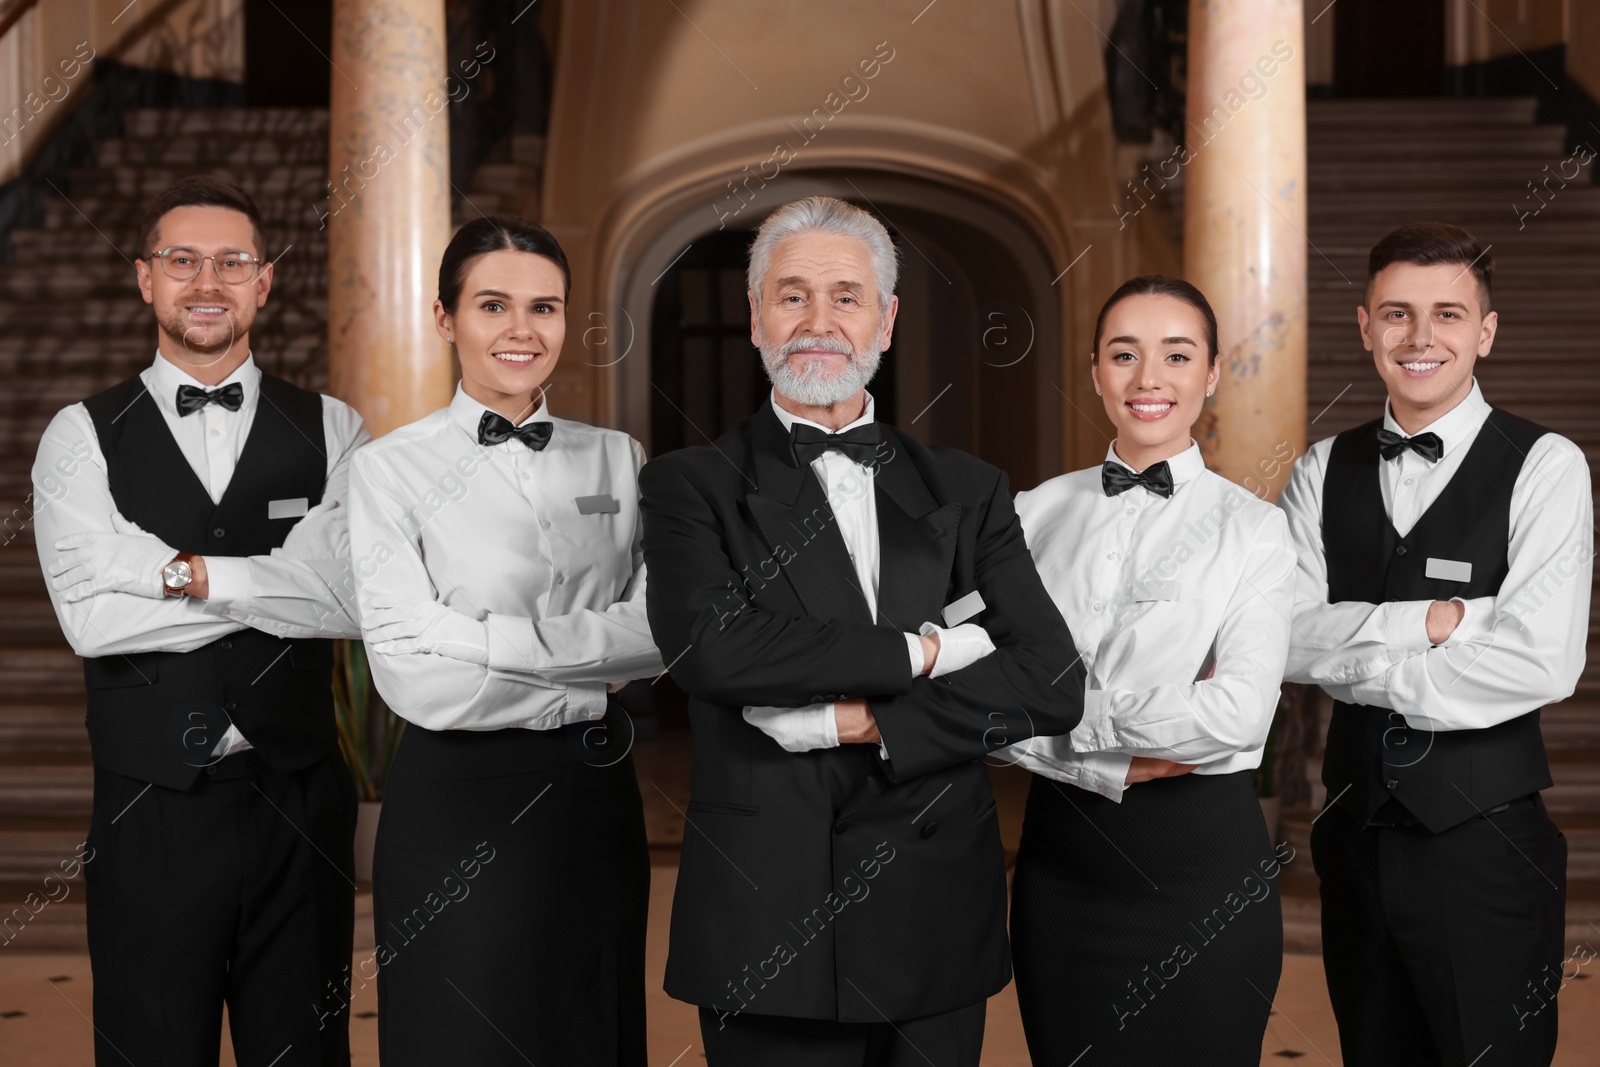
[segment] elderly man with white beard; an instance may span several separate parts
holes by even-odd
[[[1085,676],[1070,633],[1033,568],[1002,472],[962,452],[929,448],[876,419],[867,385],[891,340],[897,307],[895,250],[884,227],[868,213],[837,199],[812,197],[780,207],[765,221],[752,246],[748,278],[752,335],[774,387],[770,401],[713,445],[668,453],[641,473],[649,622],[665,663],[691,698],[693,772],[665,983],[669,995],[698,1006],[708,1064],[976,1067],[987,1001],[1010,980],[1003,856],[984,755],[1030,736],[1068,733],[1081,717]]]

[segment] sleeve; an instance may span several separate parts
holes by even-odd
[[[1488,728],[1572,695],[1584,667],[1589,626],[1593,560],[1592,482],[1586,458],[1576,445],[1551,433],[1534,445],[1513,490],[1508,572],[1498,592],[1487,628],[1463,642],[1426,649],[1404,658],[1376,678],[1353,686],[1357,700],[1400,712],[1413,728],[1440,731]]]
[[[867,695],[888,755],[884,768],[896,782],[992,754],[998,748],[1038,735],[1068,734],[1081,718],[1086,671],[1066,624],[1039,577],[1002,473],[997,472],[989,499],[977,509],[974,569],[976,586],[987,606],[978,622],[988,633],[996,651],[942,678],[920,677],[901,695]]]
[[[354,409],[334,398],[323,396],[325,439],[329,446],[329,473],[321,502],[296,523],[283,545],[269,555],[245,557],[205,557],[209,593],[203,609],[209,615],[231,619],[284,638],[332,637],[358,638],[361,634],[355,602],[354,580],[350,561],[347,500],[352,456],[372,438]]]
[[[434,653],[380,653],[370,641],[367,647],[374,680],[387,705],[403,719],[430,730],[462,729],[491,730],[512,727],[547,729],[592,717],[594,704],[604,708],[604,684],[562,686],[530,673],[508,672]],[[351,466],[349,533],[352,556],[362,562],[354,570],[357,600],[365,606],[379,601],[423,616],[440,608],[440,599],[415,539],[402,533],[408,500],[380,457],[369,450],[356,454]]]
[[[1393,664],[1430,647],[1425,620],[1431,601],[1398,601],[1381,604],[1353,601],[1330,602],[1321,524],[1322,485],[1329,446],[1322,441],[1297,462],[1278,504],[1285,513],[1297,560],[1289,651],[1285,677],[1290,681],[1321,686],[1337,699],[1344,699],[1351,684],[1379,676]],[[1462,643],[1480,623],[1486,605],[1464,602],[1473,623],[1459,629],[1446,644]]]
[[[647,608],[652,633],[675,680],[690,694],[712,703],[732,707],[799,707],[825,700],[824,694],[856,695],[905,692],[912,682],[904,633],[893,627],[800,616],[782,616],[758,609],[744,597],[744,587],[728,551],[728,536],[714,507],[686,475],[681,457],[669,456],[645,464],[640,476],[644,558],[651,576]]]
[[[531,672],[558,684],[622,682],[661,674],[664,668],[647,619],[646,572],[640,523],[633,540],[631,577],[619,600],[600,611],[584,609],[540,620],[489,613],[488,659],[490,668],[510,672]],[[631,442],[633,486],[636,490],[638,473],[644,457],[637,443]]]
[[[94,531],[114,533],[112,517],[118,510],[110,492],[106,465],[91,418],[81,403],[62,409],[50,422],[41,440],[32,472],[35,542],[45,575],[60,555],[54,543],[69,534]],[[122,592],[105,592],[71,604],[64,602],[48,581],[44,582],[64,634],[78,656],[89,657],[156,651],[186,652],[246,627],[244,622],[205,613],[205,605],[190,598],[155,599]]]
[[[1073,750],[1082,752],[1111,751],[1199,765],[1263,746],[1276,709],[1289,643],[1288,615],[1293,603],[1296,560],[1283,515],[1274,513],[1251,547],[1242,576],[1231,595],[1214,642],[1216,668],[1210,677],[1185,684],[1168,684],[1145,690],[1113,689],[1086,693],[1083,720],[1069,736]]]
[[[1036,774],[1085,789],[1119,802],[1127,787],[1126,780],[1132,757],[1122,752],[1075,752],[1066,736],[1032,738],[1008,749],[1001,759],[1011,758],[1016,764]]]

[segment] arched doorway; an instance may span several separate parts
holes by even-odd
[[[900,305],[896,336],[872,387],[882,417],[927,443],[968,450],[1008,471],[1014,489],[1028,488],[1062,469],[1059,382],[1060,315],[1047,253],[1026,226],[1000,205],[949,186],[886,172],[810,171],[773,181],[720,229],[701,205],[661,224],[618,284],[618,306],[636,328],[632,353],[614,368],[621,425],[656,453],[712,440],[754,410],[767,390],[758,355],[749,343],[743,279],[744,250],[763,217],[781,203],[817,192],[841,197],[876,213],[888,226],[901,254]]]

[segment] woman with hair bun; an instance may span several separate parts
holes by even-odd
[[[1287,658],[1296,556],[1280,510],[1207,469],[1190,431],[1219,378],[1217,320],[1201,292],[1180,279],[1151,275],[1124,284],[1103,307],[1095,330],[1091,375],[1117,436],[1102,465],[1059,476],[1017,497],[1016,506],[1038,571],[1078,645],[1088,677],[1082,722],[1067,736],[1035,739],[1007,750],[1034,773],[1014,876],[1011,928],[1019,1004],[1033,1062],[1043,1067],[1178,1063],[1256,1065],[1282,962],[1282,925],[1276,878],[1285,856],[1274,854],[1252,786],[1251,771],[1260,765]]]
[[[459,358],[462,379],[451,405],[386,435],[356,455],[351,476],[351,545],[362,624],[375,682],[388,706],[408,722],[387,785],[373,871],[381,1060],[387,1067],[527,1064],[645,1066],[644,940],[649,874],[641,801],[629,752],[631,726],[608,694],[627,680],[659,674],[663,668],[646,620],[637,484],[643,450],[625,434],[551,416],[543,389],[563,349],[569,270],[559,243],[538,224],[516,218],[483,218],[463,226],[442,256],[434,321]]]

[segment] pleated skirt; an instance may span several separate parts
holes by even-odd
[[[576,1067],[646,1067],[644,948],[650,874],[641,799],[615,711],[606,719],[607,743],[593,743],[605,731],[594,723],[547,731],[429,731],[407,727],[385,793],[374,862],[374,904],[381,1063],[386,1067],[572,1065]]]
[[[1224,775],[1188,775],[1131,785],[1120,804],[1076,787],[1034,776],[1014,875],[1011,928],[1017,992],[1030,1053],[1036,1067],[1183,1063],[1222,1067],[1258,1065],[1262,1040],[1282,966],[1282,920],[1277,878],[1280,868],[1247,772]]]

